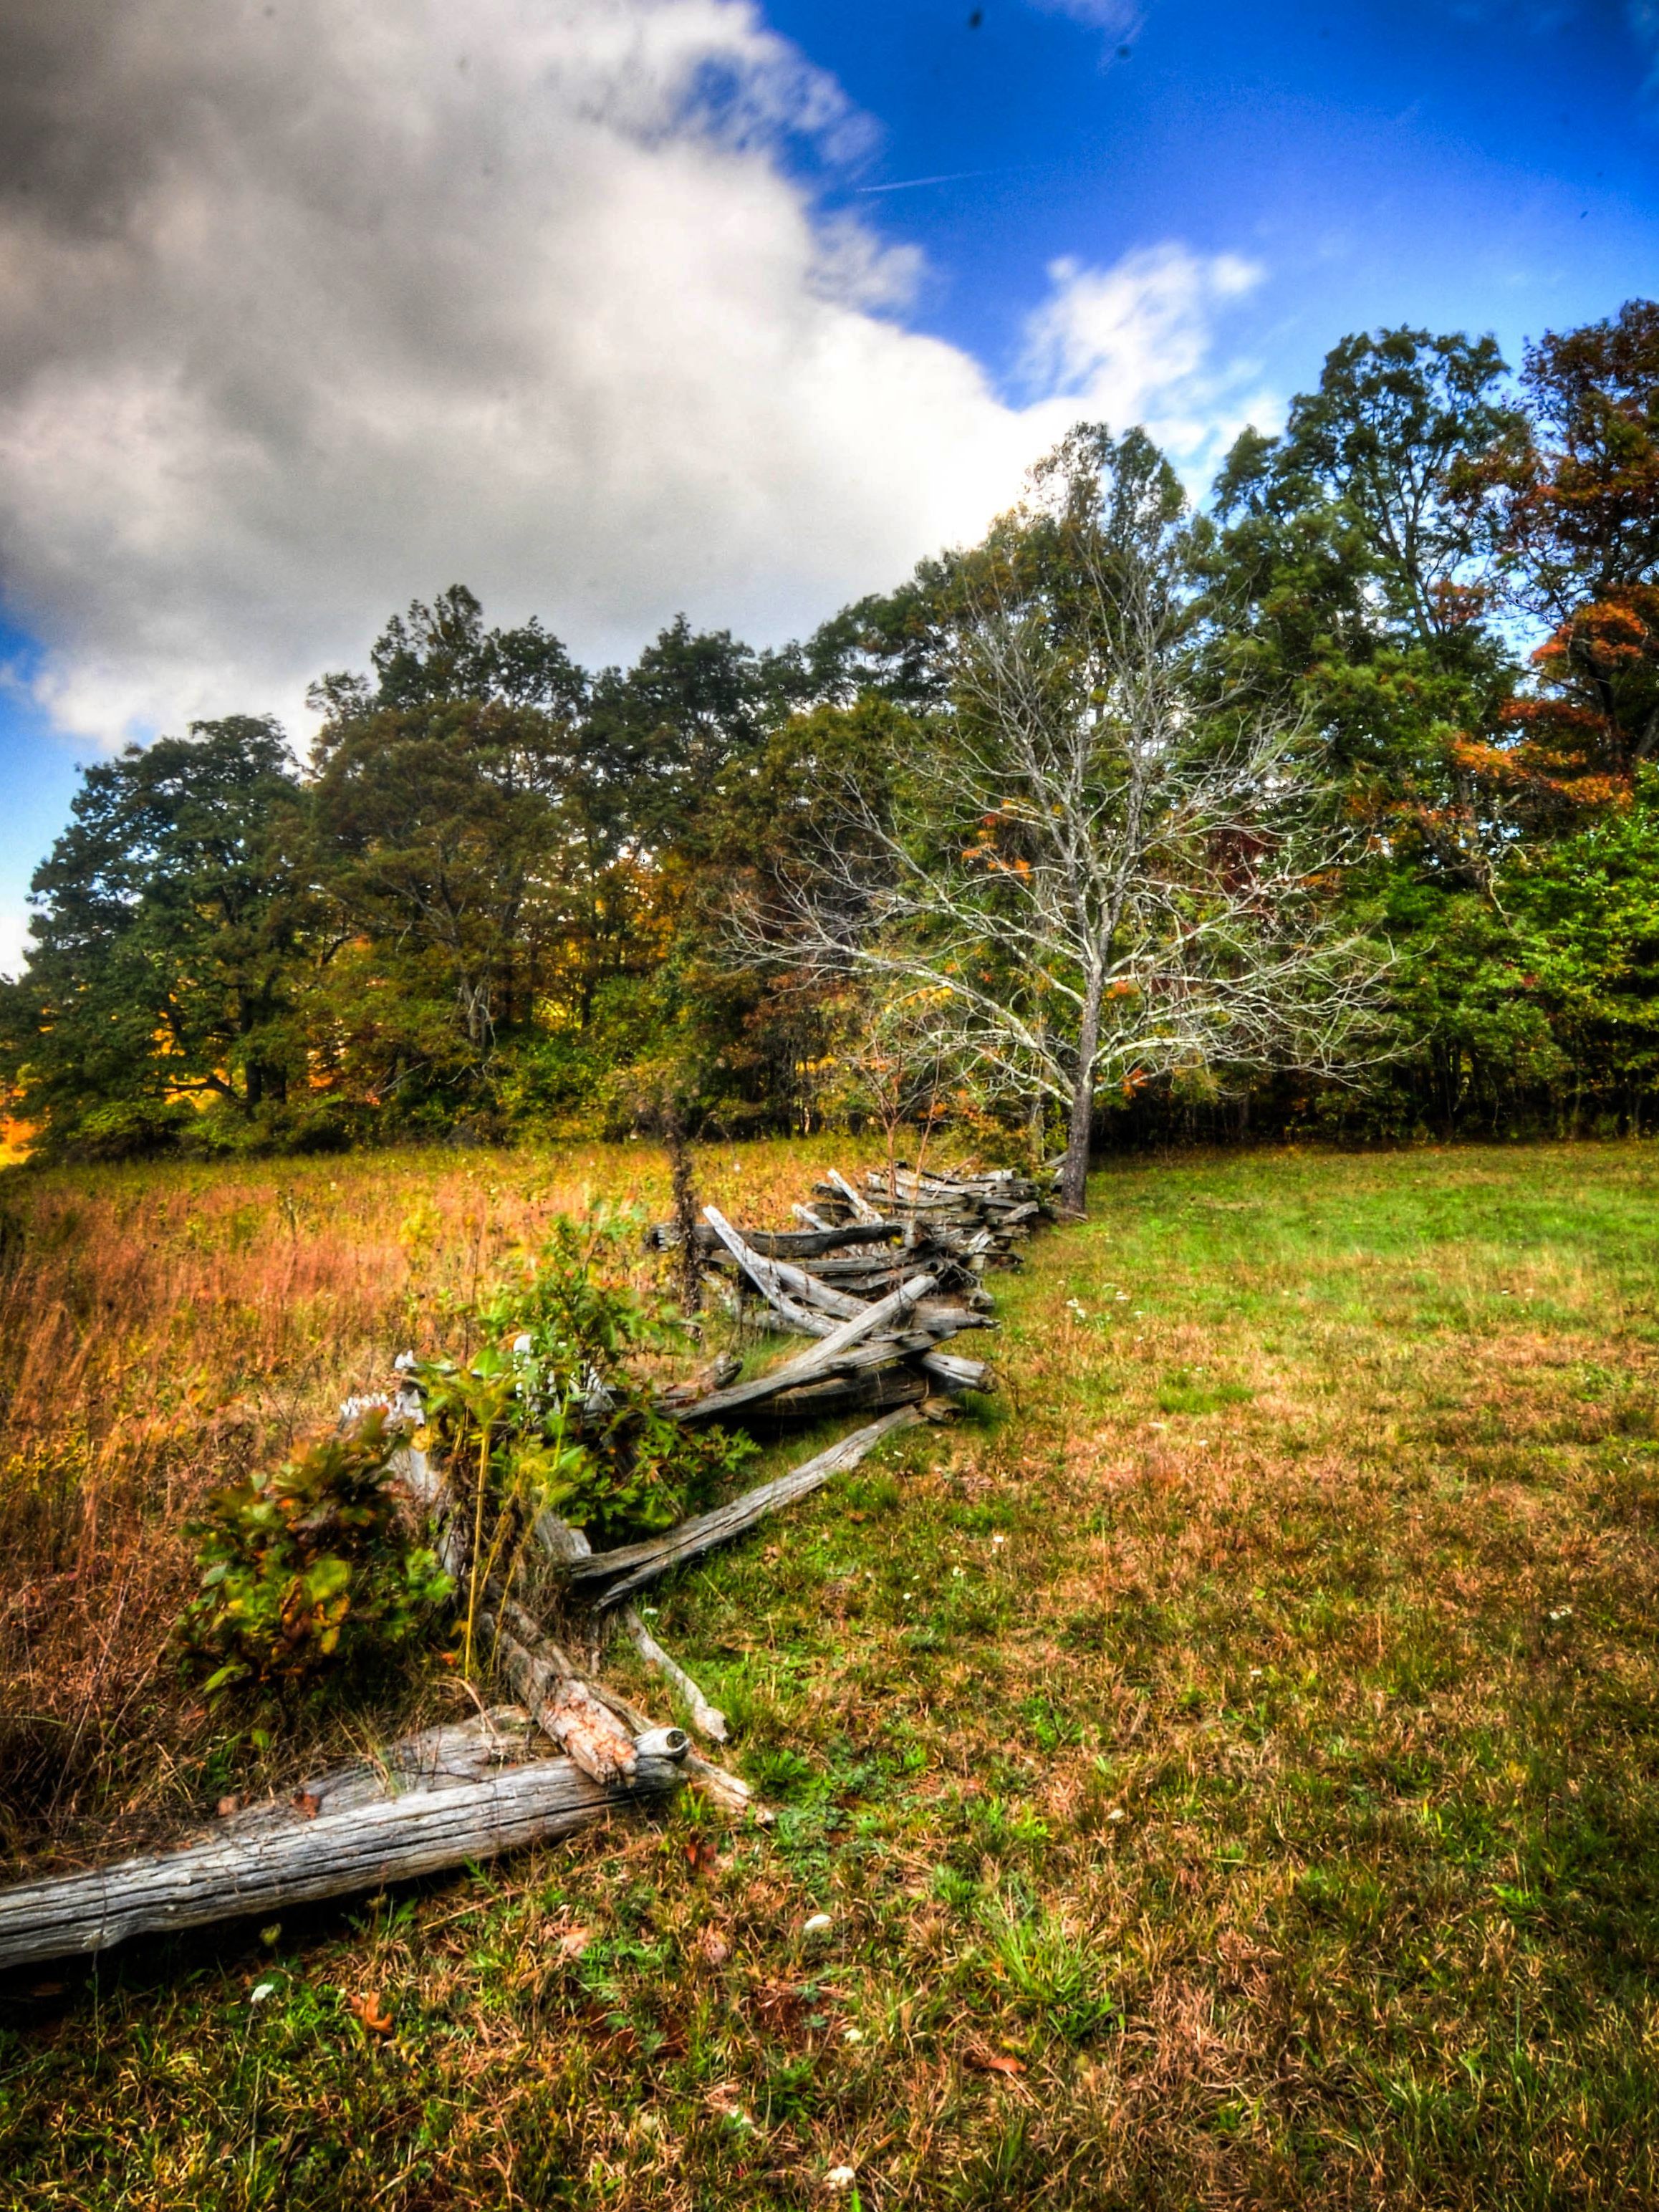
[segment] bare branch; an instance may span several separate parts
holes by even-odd
[[[732,906],[730,934],[736,956],[814,979],[854,978],[879,1001],[902,998],[910,1044],[991,1098],[1042,1097],[1065,1106],[1072,1121],[1064,1197],[1079,1206],[1091,1115],[1098,1093],[1202,1071],[1213,1084],[1237,1086],[1277,1067],[1344,1079],[1379,1054],[1371,1034],[1385,956],[1358,933],[1334,925],[1328,890],[1354,848],[1297,721],[1196,688],[1175,538],[1145,537],[1127,552],[1097,527],[1075,535],[1063,579],[1024,574],[1014,556],[985,558],[957,612],[951,647],[949,700],[897,776],[897,799],[849,779],[836,795],[831,830],[801,865]]]

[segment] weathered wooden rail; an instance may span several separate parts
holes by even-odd
[[[181,1930],[371,1889],[573,1833],[619,1808],[662,1799],[680,1785],[687,1743],[678,1729],[637,1738],[635,1770],[625,1783],[599,1784],[568,1758],[544,1758],[447,1788],[416,1788],[307,1817],[275,1817],[173,1851],[136,1858],[96,1870],[20,1885],[0,1893],[0,1969],[95,1951],[140,1933]]]

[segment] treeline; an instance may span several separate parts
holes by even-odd
[[[1289,734],[1273,757],[1252,740],[1256,811],[1181,836],[1181,795],[1133,865],[1163,872],[1096,996],[1151,1009],[1117,1062],[1090,1044],[1085,1104],[1120,1140],[1254,1126],[1371,1134],[1642,1128],[1659,1115],[1659,305],[1635,301],[1608,321],[1541,340],[1513,377],[1492,342],[1400,330],[1345,339],[1275,439],[1246,432],[1196,514],[1144,436],[1079,428],[981,546],[945,555],[777,653],[676,623],[627,670],[583,671],[538,623],[501,629],[460,586],[388,623],[365,673],[326,675],[311,695],[320,727],[303,767],[269,718],[206,722],[88,769],[68,829],[39,872],[27,969],[0,988],[0,1079],[46,1158],[586,1129],[615,1133],[664,1119],[732,1135],[874,1115],[946,1114],[1012,1143],[1051,1144],[1066,1122],[1058,1077],[1021,1097],[1017,1058],[894,1011],[870,986],[869,930],[912,915],[906,986],[969,969],[1001,990],[995,899],[972,903],[857,905],[848,846],[903,874],[922,842],[1013,889],[1049,865],[1029,798],[955,819],[939,763],[957,750],[1000,774],[980,726],[998,714],[1013,778],[1021,703],[987,704],[987,639],[1024,640],[1030,709],[1091,731],[1079,821],[1096,827],[1186,734],[1214,726],[1210,781],[1246,715]],[[1290,762],[1332,833],[1296,885],[1345,944],[1376,951],[1351,1067],[1233,1049],[1224,994],[1165,1051],[1154,988],[1192,1007],[1191,969],[1169,957],[1228,911],[1237,965],[1272,808]],[[1050,1070],[1079,1052],[1080,971],[1065,953],[1025,964],[1010,1034]],[[1133,734],[1079,640],[1111,644],[1122,691],[1129,604],[1155,608],[1163,735]],[[866,957],[837,963],[822,900],[792,954],[786,889],[817,873]]]

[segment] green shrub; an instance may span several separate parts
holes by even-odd
[[[745,1437],[684,1428],[659,1411],[652,1386],[631,1370],[629,1359],[683,1341],[684,1327],[665,1301],[647,1301],[622,1279],[639,1224],[632,1216],[603,1211],[580,1221],[562,1216],[518,1279],[496,1288],[473,1312],[485,1349],[468,1363],[433,1362],[417,1370],[434,1436],[458,1489],[470,1490],[491,1524],[509,1504],[522,1516],[550,1507],[573,1524],[602,1530],[607,1541],[666,1527],[702,1505],[757,1448]]]
[[[609,1212],[580,1221],[562,1218],[517,1277],[447,1317],[484,1341],[466,1360],[434,1359],[415,1370],[425,1401],[426,1443],[443,1463],[465,1512],[470,1553],[463,1629],[464,1662],[471,1671],[474,1627],[484,1593],[497,1577],[507,1583],[534,1517],[547,1508],[613,1540],[667,1526],[703,1504],[757,1447],[715,1430],[690,1432],[659,1411],[652,1386],[629,1365],[637,1355],[676,1344],[684,1329],[666,1302],[644,1299],[624,1279],[638,1222]],[[318,1442],[276,1472],[215,1494],[195,1534],[203,1587],[179,1624],[180,1644],[214,1693],[243,1682],[287,1688],[348,1671],[364,1673],[421,1634],[453,1585],[401,1518],[389,1468],[398,1439],[377,1413],[348,1432]]]
[[[466,1498],[472,1533],[461,1661],[471,1673],[475,1624],[484,1591],[496,1575],[510,1583],[517,1552],[538,1514],[550,1508],[575,1526],[600,1529],[606,1544],[672,1524],[700,1504],[756,1449],[750,1442],[712,1430],[690,1433],[659,1410],[651,1386],[630,1370],[629,1357],[684,1335],[665,1300],[649,1304],[618,1277],[636,1218],[605,1212],[580,1222],[562,1216],[518,1280],[498,1287],[470,1316],[485,1337],[484,1349],[464,1364],[434,1361],[416,1369],[431,1433],[457,1492]]]
[[[202,1589],[180,1621],[179,1637],[190,1664],[206,1672],[210,1694],[244,1683],[298,1688],[328,1676],[367,1672],[420,1633],[453,1586],[431,1553],[414,1541],[391,1483],[391,1459],[398,1440],[376,1412],[345,1432],[315,1442],[276,1471],[215,1493],[191,1532],[199,1540]]]
[[[54,1115],[43,1154],[77,1164],[112,1164],[147,1158],[176,1150],[196,1121],[195,1109],[185,1101],[115,1100],[79,1111],[60,1129]]]
[[[204,1158],[238,1158],[342,1152],[368,1140],[374,1133],[373,1110],[325,1093],[302,1093],[289,1101],[265,1103],[250,1114],[224,1102],[216,1102],[194,1115],[181,1140],[186,1154]]]

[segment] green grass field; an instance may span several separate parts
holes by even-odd
[[[1267,1153],[1116,1166],[1095,1179],[1088,1226],[1049,1234],[1002,1290],[1001,1396],[951,1431],[917,1432],[802,1510],[659,1592],[653,1626],[737,1723],[737,1761],[779,1810],[770,1830],[734,1830],[700,1805],[365,1905],[126,1951],[0,2005],[0,2203],[34,2208],[586,2206],[645,2207],[1633,2206],[1659,2203],[1659,1151],[1634,1145],[1364,1156]],[[393,2024],[378,2036],[350,2008],[373,1991]]]

